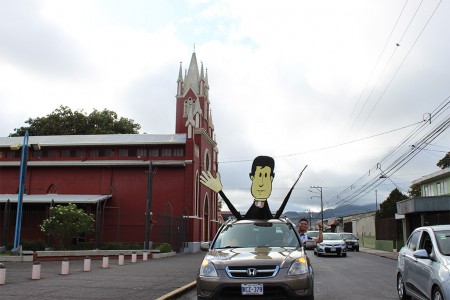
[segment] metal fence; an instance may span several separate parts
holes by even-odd
[[[389,218],[385,219],[375,220],[376,234],[376,239],[379,240],[383,240],[394,241],[403,240],[402,220],[397,220],[394,218]]]
[[[100,243],[111,242],[136,242],[144,244],[145,238],[145,212],[133,213],[123,213],[118,209],[107,208],[99,215],[101,224],[98,228],[100,236]],[[157,214],[152,217],[152,223],[150,235],[150,240],[154,243],[169,243],[174,251],[179,252],[185,247],[187,247],[188,240],[189,224],[188,219],[181,216],[176,216],[164,214]],[[55,242],[40,230],[40,226],[44,219],[48,218],[49,214],[49,207],[34,205],[31,208],[28,204],[22,211],[21,241],[31,241],[42,240],[50,246]],[[16,219],[16,205],[5,204],[0,204],[0,246],[12,247],[14,238]],[[96,232],[74,238],[74,243],[81,242],[95,242]]]

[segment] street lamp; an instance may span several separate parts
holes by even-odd
[[[15,234],[14,239],[13,252],[17,253],[20,252],[20,235],[21,231],[22,215],[23,197],[26,175],[26,170],[28,158],[28,130],[26,130],[23,141],[22,145],[18,144],[9,146],[11,150],[19,150],[21,146],[22,148],[20,167],[19,184],[18,199],[16,219]],[[31,145],[34,150],[40,150],[40,145],[38,144]]]

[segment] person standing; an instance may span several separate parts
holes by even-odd
[[[316,223],[319,228],[319,232],[317,237],[316,238],[310,237],[308,237],[307,232],[309,223],[307,219],[303,218],[298,222],[298,231],[300,235],[301,240],[303,244],[308,240],[313,240],[317,243],[321,243],[323,240],[323,225],[320,221]]]

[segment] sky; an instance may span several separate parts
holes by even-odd
[[[275,158],[275,175],[269,203],[272,210],[276,210],[303,168],[307,166],[292,193],[285,211],[319,211],[322,203],[324,209],[350,205],[381,204],[395,187],[406,195],[413,181],[440,170],[436,165],[450,150],[449,118],[450,74],[450,1],[428,0],[393,1],[389,0],[321,1],[205,0],[175,1],[153,0],[42,0],[0,0],[0,136],[7,136],[31,118],[46,116],[61,105],[87,112],[108,109],[141,125],[140,133],[170,134],[175,132],[175,99],[179,67],[188,68],[193,51],[208,71],[211,109],[219,151],[219,169],[225,193],[238,210],[246,211],[252,202],[249,174],[252,160],[260,154]]]

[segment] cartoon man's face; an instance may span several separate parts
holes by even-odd
[[[262,201],[266,201],[270,195],[272,190],[272,186],[273,176],[271,176],[271,168],[267,166],[263,167],[257,166],[254,174],[249,176],[252,181],[251,192],[253,196],[256,200]]]

